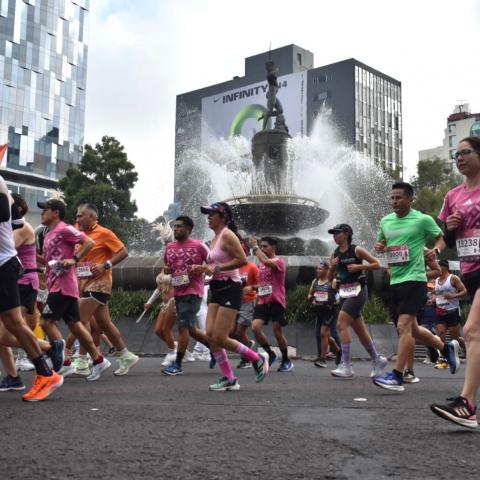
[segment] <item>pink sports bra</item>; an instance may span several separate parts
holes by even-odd
[[[232,260],[231,256],[221,248],[221,242],[223,235],[227,229],[226,226],[220,233],[216,241],[214,247],[210,251],[208,258],[208,263],[212,264],[223,264],[228,262]],[[238,268],[235,269],[222,271],[222,272],[214,274],[213,280],[226,280],[231,279],[232,281],[241,283],[241,278],[240,273]]]

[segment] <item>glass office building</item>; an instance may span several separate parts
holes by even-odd
[[[58,181],[70,166],[79,163],[83,154],[87,53],[86,37],[89,5],[89,0],[0,0],[0,144],[9,143],[7,159],[0,171],[11,189],[23,195],[32,208],[36,205],[36,201],[50,195],[57,187]]]

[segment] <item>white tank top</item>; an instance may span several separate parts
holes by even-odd
[[[4,264],[17,255],[15,247],[11,222],[11,213],[8,220],[0,223],[0,266],[4,265]],[[3,177],[0,176],[0,193],[7,195],[9,202],[9,207],[10,209],[13,202]]]
[[[448,312],[458,310],[459,306],[459,299],[446,299],[442,296],[446,293],[450,293],[454,294],[458,293],[457,288],[453,286],[451,282],[452,274],[449,275],[443,284],[441,284],[438,278],[435,281],[435,287],[436,303],[437,309],[441,312],[443,311]]]

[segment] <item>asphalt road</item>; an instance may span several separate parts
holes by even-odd
[[[305,361],[296,361],[294,371],[287,373],[272,372],[261,384],[255,384],[252,369],[239,371],[240,392],[209,392],[207,387],[219,377],[218,370],[211,372],[205,362],[185,363],[185,376],[172,378],[159,375],[161,358],[143,358],[127,377],[113,377],[113,367],[97,382],[90,384],[80,377],[68,377],[63,387],[44,402],[33,404],[22,402],[20,393],[0,393],[2,421],[0,455],[0,479],[7,479],[180,479],[369,479],[388,478],[409,479],[478,478],[480,433],[466,430],[439,419],[430,412],[428,404],[459,392],[462,383],[463,371],[453,377],[448,370],[436,370],[430,365],[417,364],[416,371],[422,382],[407,386],[405,394],[393,394],[373,386],[369,377],[370,365],[366,362],[355,363],[356,378],[341,381],[331,377],[328,369],[320,369]],[[28,373],[22,377],[30,383],[32,374]]]

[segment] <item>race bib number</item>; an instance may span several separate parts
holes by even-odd
[[[460,259],[466,261],[478,261],[480,257],[480,230],[476,229],[464,232],[463,237],[457,239],[456,244],[457,248],[457,252]]]
[[[328,301],[328,292],[324,291],[315,291],[314,294],[315,302],[318,303],[324,303]]]
[[[435,301],[436,305],[440,307],[443,306],[447,305],[451,302],[442,295],[437,295],[435,299]]]
[[[175,287],[180,287],[187,286],[190,282],[188,274],[184,274],[182,275],[173,276],[172,279],[172,285]]]
[[[78,265],[76,269],[78,278],[88,278],[93,276],[93,274],[91,271],[91,265],[89,264],[85,264],[81,265]]]
[[[361,290],[361,285],[358,283],[353,283],[351,284],[342,284],[340,287],[339,293],[340,297],[344,299],[349,298],[357,297]]]
[[[407,264],[410,260],[409,255],[409,249],[408,245],[400,245],[394,246],[387,247],[387,254],[388,264],[394,266],[399,266]]]
[[[264,286],[260,286],[258,290],[258,295],[260,296],[264,296],[271,295],[273,291],[272,285],[262,285]]]

